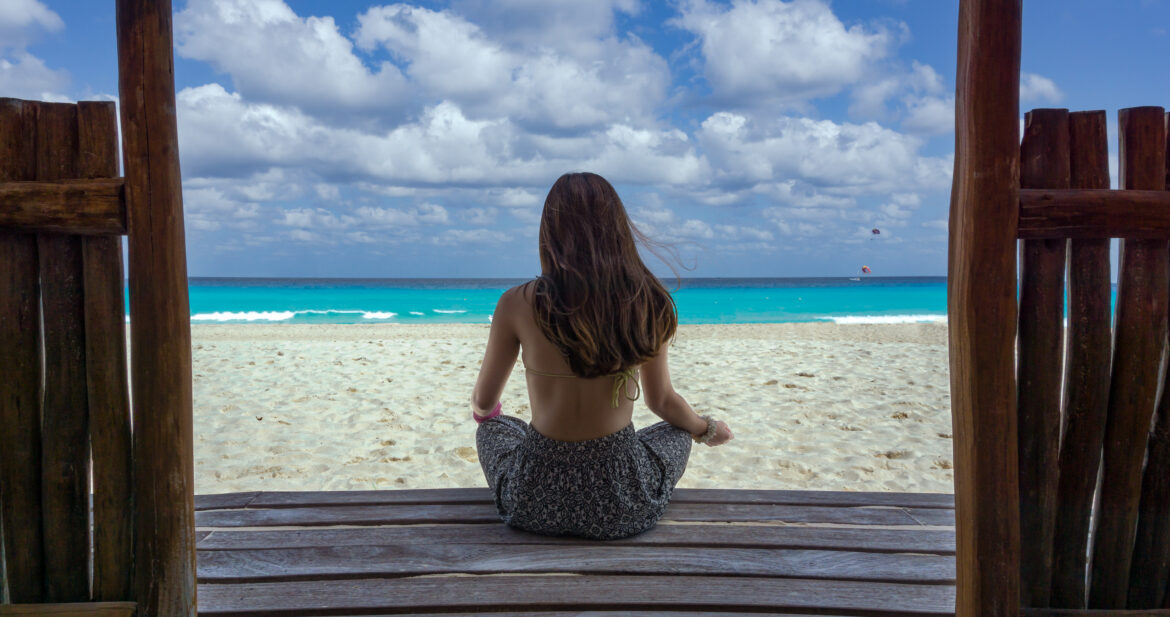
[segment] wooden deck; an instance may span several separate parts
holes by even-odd
[[[856,616],[860,615],[954,615],[955,546],[953,496],[940,494],[913,494],[679,489],[663,521],[656,528],[633,538],[609,542],[543,537],[513,530],[500,523],[486,488],[321,493],[258,492],[196,496],[198,599],[200,615],[316,615],[465,614],[488,612],[530,615],[574,614],[653,615],[700,613],[705,615],[770,614]]]

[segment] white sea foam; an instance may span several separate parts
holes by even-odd
[[[245,311],[241,312],[223,311],[224,312],[200,313],[191,316],[191,321],[283,321],[292,319],[296,313],[295,311]]]
[[[826,317],[822,319],[830,320],[838,324],[892,324],[915,323],[947,323],[947,315],[913,314],[908,315],[857,315],[833,317]]]
[[[409,311],[410,316],[411,315],[419,316],[423,316],[426,315],[422,312],[416,311]]]
[[[432,309],[434,313],[447,314],[459,314],[466,313],[466,310],[452,310],[436,309]]]
[[[363,319],[390,319],[396,316],[398,314],[394,312],[389,312],[369,311],[362,314]]]

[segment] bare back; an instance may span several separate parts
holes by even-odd
[[[507,316],[513,323],[519,340],[532,412],[532,426],[544,436],[563,441],[584,441],[617,432],[632,422],[633,402],[625,392],[619,392],[617,409],[612,406],[616,377],[608,376],[588,379],[572,376],[568,363],[563,358],[558,348],[544,336],[534,318],[531,292],[525,293],[523,286],[517,294],[516,314]],[[636,384],[630,382],[627,387],[631,395],[635,392]],[[551,373],[559,376],[539,375],[527,367],[542,373]]]

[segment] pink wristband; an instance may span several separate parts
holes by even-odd
[[[473,419],[479,424],[487,420],[491,419],[500,415],[502,411],[502,402],[497,402],[497,404],[494,408],[491,413],[485,416],[481,416],[473,410]]]

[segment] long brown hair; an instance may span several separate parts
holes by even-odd
[[[614,188],[601,176],[591,173],[572,173],[561,176],[549,191],[544,205],[539,234],[539,251],[542,273],[533,283],[535,320],[544,335],[558,347],[575,375],[585,378],[607,375],[634,367],[655,356],[677,329],[677,311],[671,295],[640,259],[635,238],[647,244],[649,240],[632,224]]]

